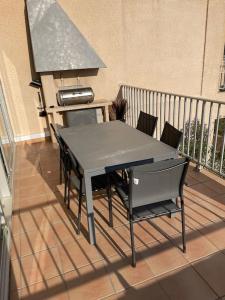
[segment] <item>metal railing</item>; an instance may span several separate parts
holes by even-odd
[[[128,109],[126,115],[126,122],[131,126],[136,127],[140,110],[158,117],[157,127],[155,133],[155,137],[159,140],[166,120],[175,127],[183,132],[182,142],[179,149],[182,155],[190,157],[196,163],[198,167],[203,166],[224,177],[225,177],[225,157],[224,153],[225,149],[225,102],[203,98],[176,94],[124,85],[121,85],[122,97],[128,101]]]
[[[225,91],[225,60],[223,60],[222,64],[220,66],[220,70],[219,85],[219,91]]]

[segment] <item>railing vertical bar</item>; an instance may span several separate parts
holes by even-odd
[[[132,123],[131,110],[132,96],[132,89],[130,86],[129,91],[129,108],[128,106],[129,114],[129,125],[132,126],[132,125],[131,121]]]
[[[136,103],[136,90],[137,89],[133,88],[133,98],[132,96],[133,100],[132,99],[134,110],[132,114],[132,127],[136,127],[134,125],[135,121],[135,117]]]
[[[186,108],[185,110],[186,102],[186,97],[184,98],[183,107],[183,136],[182,145],[182,149],[183,155],[185,151],[184,152],[185,148],[185,131],[187,130],[185,130],[186,114]]]
[[[140,112],[141,102],[142,95],[142,91],[143,90],[139,89],[138,98],[138,107],[137,114],[137,118],[136,127],[137,125],[137,124]]]
[[[208,122],[208,126],[207,139],[206,152],[205,163],[207,166],[208,162],[209,146],[210,135],[211,127],[212,111],[213,107],[213,103],[211,103],[210,106],[209,117]]]
[[[123,86],[121,87],[122,89],[122,97],[125,98],[125,94],[124,91],[126,87],[127,86]]]
[[[224,130],[223,135],[222,147],[221,154],[220,164],[219,173],[222,174],[223,164],[224,155],[225,143],[225,128],[222,130]]]
[[[215,162],[216,151],[217,145],[218,134],[219,124],[219,119],[221,104],[219,104],[218,107],[217,113],[216,126],[215,137],[214,141],[213,154],[212,167],[214,170]]]
[[[169,95],[169,105],[168,118],[168,122],[170,123],[171,107],[171,95]]]
[[[179,95],[178,100],[178,130],[180,130],[180,110],[181,102],[181,98]]]
[[[138,91],[136,87],[135,90],[135,96],[134,101],[135,105],[134,118],[134,126],[132,127],[136,127],[136,121],[137,107],[138,95]]]
[[[152,91],[150,91],[149,96],[149,114],[152,114]]]
[[[145,100],[146,96],[145,98],[146,92],[147,91],[143,90],[143,94],[142,103],[142,111],[145,111]]]
[[[197,98],[196,103],[196,109],[195,118],[194,133],[194,140],[193,149],[193,153],[192,154],[194,160],[196,156],[195,157],[196,145],[197,134],[198,120],[198,115],[199,105],[199,101]]]
[[[175,126],[175,119],[176,105],[176,97],[174,94],[173,100],[174,98],[173,109],[173,126]]]
[[[122,98],[127,100],[128,101],[127,91],[128,87],[126,86],[122,86]]]
[[[139,107],[140,105],[141,92],[139,88],[138,90],[137,99],[137,104],[136,117],[135,128],[137,126],[138,118],[139,113],[140,109]]]
[[[155,115],[155,104],[154,101],[155,103],[154,97],[155,99],[155,92],[153,92],[152,95],[152,114]]]
[[[132,113],[133,109],[132,104],[132,87],[130,87],[130,94],[129,105],[128,109],[129,109],[130,123],[129,125],[132,126]]]
[[[127,94],[126,98],[122,97],[123,98],[127,100],[127,106],[129,106],[129,87],[127,87]],[[126,115],[125,119],[128,124],[129,124],[128,119],[128,110],[126,111]]]
[[[156,93],[156,116],[159,117],[158,106],[158,99],[159,93]],[[156,138],[158,139],[159,138],[158,125],[156,128]]]
[[[159,119],[160,123],[160,137],[162,133],[162,106],[163,108],[162,101],[162,93],[160,93],[160,121]]]
[[[153,92],[149,91],[149,98],[148,96],[149,102],[149,114],[151,114],[151,93]]]
[[[137,117],[137,121],[138,123],[138,120],[141,108],[142,94],[142,89],[139,89],[139,95],[138,104],[139,108],[138,106]],[[137,125],[137,123],[135,124]]]
[[[167,96],[168,95],[164,94],[164,125],[166,121],[166,114],[167,100]]]
[[[191,132],[191,126],[192,128],[191,124],[192,108],[193,99],[191,97],[190,100],[190,104],[189,113],[189,117],[188,132],[188,143],[187,154],[189,157],[190,153],[190,148]]]
[[[205,106],[206,102],[203,102],[202,104],[202,108],[201,123],[201,130],[200,143],[200,147],[198,161],[198,167],[199,169],[201,164],[202,158],[203,142],[204,136],[204,128],[205,112]]]
[[[148,97],[149,93],[147,89],[146,91],[145,98],[146,104],[146,108],[145,106],[146,109],[147,114],[148,112]]]
[[[145,89],[143,92],[143,108],[142,106],[143,111],[147,112],[146,109],[146,102],[147,96],[147,92]]]

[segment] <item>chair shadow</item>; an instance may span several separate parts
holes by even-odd
[[[47,141],[45,144],[41,143],[34,146],[29,144],[25,144],[24,149],[26,153],[26,159],[37,169],[37,173],[42,177],[53,197],[48,203],[49,205],[59,203],[61,208],[62,208],[74,230],[71,234],[77,233],[77,218],[76,211],[68,210],[63,201],[62,189],[56,185],[57,180],[59,180],[59,165],[55,166],[54,164],[57,160],[58,156],[58,149]],[[130,264],[130,261],[123,262],[124,257],[127,257],[127,252],[122,249],[113,239],[107,226],[108,224],[108,219],[104,214],[104,210],[98,209],[94,206],[96,227],[100,230],[101,234],[105,235],[112,246],[123,259],[119,262],[111,263],[107,255],[98,245],[95,246],[107,264],[111,264],[113,269],[121,284],[127,289],[118,299],[131,299],[145,294],[148,289],[158,289],[158,283],[152,283],[147,286],[137,290],[136,288],[131,287],[124,277],[120,274],[120,269]],[[103,270],[95,270],[93,265],[93,271],[83,276],[76,282],[69,281],[69,285],[72,288],[99,277],[104,276]],[[161,228],[154,224],[153,225],[166,239],[164,242],[168,247],[179,246],[180,237],[176,236],[171,239],[171,236],[166,234]],[[201,181],[197,181],[187,187],[199,192],[199,185],[202,183],[214,180],[211,178],[209,179],[205,174],[201,174]],[[146,250],[140,251],[141,255],[150,256],[161,250],[156,246]],[[125,219],[127,215],[120,209],[120,205],[114,198],[114,210]],[[62,288],[58,283],[51,291],[52,295],[57,295],[57,292]],[[39,299],[44,299],[45,292],[44,290],[35,292],[35,296],[40,297]],[[197,238],[194,230],[187,233],[188,238],[189,240]],[[82,233],[87,240],[88,234],[87,228],[82,223]],[[12,270],[11,275],[11,285],[14,286],[17,282]],[[216,229],[209,225],[206,225],[207,232],[212,232]],[[205,191],[201,189],[203,196],[209,197],[209,194]],[[48,168],[48,158],[53,161],[53,165],[49,164]],[[101,199],[102,195],[97,194],[95,199]],[[84,217],[85,219],[85,204],[82,209]],[[72,198],[76,202],[76,194],[74,193]],[[215,184],[220,184],[220,190],[224,186],[216,181]],[[129,245],[129,241],[125,240],[123,236],[120,237]],[[36,164],[37,160],[37,156],[39,156],[39,165]],[[217,229],[223,226],[222,218],[220,225]],[[31,296],[27,296],[23,299],[31,299]],[[60,215],[59,218],[61,217],[61,221],[65,223],[65,221]],[[218,202],[223,204],[222,199]],[[142,237],[136,236],[137,240]],[[17,257],[19,258],[19,253],[16,253]],[[107,200],[105,206],[107,209]],[[71,256],[67,252],[68,257]],[[75,264],[73,269],[76,269]],[[47,284],[44,279],[43,282]],[[44,208],[41,204],[40,207]],[[32,211],[33,207],[30,208]]]

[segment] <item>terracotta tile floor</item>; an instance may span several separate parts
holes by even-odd
[[[204,299],[225,299],[225,187],[224,180],[206,171],[197,173],[191,165],[188,175],[188,185],[185,189],[186,219],[187,253],[183,254],[181,250],[181,224],[179,216],[175,216],[170,219],[166,217],[154,220],[151,224],[146,221],[135,225],[135,239],[137,251],[137,265],[136,270],[130,266],[131,259],[129,230],[125,212],[114,194],[114,228],[109,228],[107,223],[108,215],[107,201],[104,194],[94,194],[95,219],[97,235],[97,247],[89,245],[86,238],[87,228],[86,213],[84,204],[82,219],[82,234],[77,236],[76,229],[77,203],[75,194],[71,203],[71,211],[67,210],[63,203],[63,196],[64,186],[59,184],[58,149],[47,143],[25,144],[17,146],[14,188],[14,201],[12,227],[11,272],[10,291],[11,299],[61,299],[81,300],[102,299],[177,299]]]

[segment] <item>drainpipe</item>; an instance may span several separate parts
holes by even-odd
[[[206,11],[205,25],[204,42],[203,53],[202,66],[201,83],[200,92],[200,96],[202,96],[203,88],[204,73],[205,69],[205,63],[206,47],[207,31],[208,22],[208,18],[209,4],[209,0],[207,0]]]

